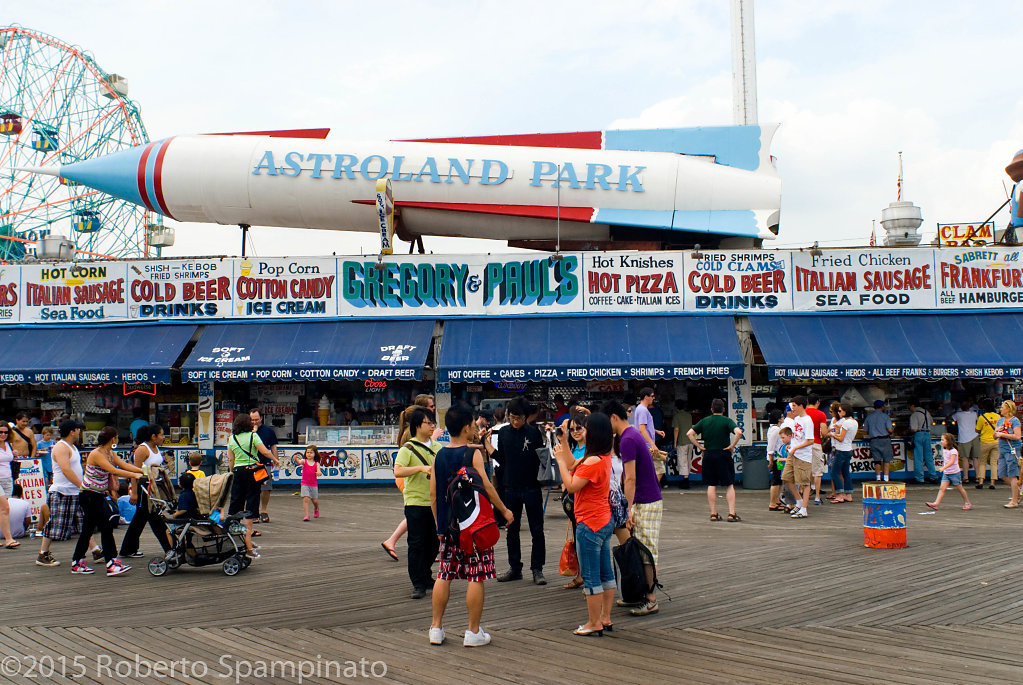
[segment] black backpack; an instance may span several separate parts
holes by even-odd
[[[647,595],[652,592],[655,587],[663,590],[663,586],[657,581],[656,569],[651,551],[634,536],[627,539],[622,545],[614,547],[613,554],[617,581],[621,599],[625,602],[636,603],[646,602]],[[644,565],[650,565],[653,569],[653,585],[647,585]]]
[[[449,512],[448,534],[467,555],[493,548],[499,539],[499,531],[495,518],[492,505],[487,496],[481,476],[472,464],[472,451],[466,450],[461,467],[448,483],[445,494],[448,502]]]

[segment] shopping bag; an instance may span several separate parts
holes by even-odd
[[[575,544],[571,541],[567,541],[564,546],[561,555],[559,563],[559,574],[568,577],[575,577],[579,571],[579,567]]]

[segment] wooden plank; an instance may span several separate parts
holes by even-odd
[[[565,515],[552,503],[546,522],[549,586],[487,582],[483,625],[495,638],[491,646],[469,652],[459,644],[466,624],[463,583],[455,582],[445,620],[449,640],[442,648],[428,645],[431,600],[409,600],[405,542],[398,545],[401,563],[390,562],[378,545],[401,518],[401,496],[387,488],[322,492],[321,517],[312,523],[301,522],[301,501],[282,488],[274,491],[270,510],[274,521],[259,526],[264,557],[236,577],[226,577],[218,567],[181,569],[162,578],[151,578],[141,562],[125,577],[70,576],[67,561],[74,542],[54,543],[54,553],[65,563],[54,569],[34,566],[34,544],[0,555],[0,576],[10,588],[0,640],[9,653],[65,656],[105,654],[115,659],[199,659],[215,668],[219,657],[286,662],[367,658],[388,664],[388,682],[575,683],[614,673],[620,682],[874,683],[880,681],[916,685],[967,682],[1016,682],[1023,660],[1017,651],[997,648],[1023,638],[1023,603],[1016,587],[1023,565],[1007,535],[1021,514],[1001,508],[1006,492],[972,491],[973,512],[945,506],[936,515],[918,515],[935,488],[908,487],[909,548],[902,550],[863,549],[860,505],[814,507],[803,521],[766,511],[767,493],[737,491],[742,524],[710,523],[704,491],[666,491],[659,576],[674,601],[661,600],[661,613],[639,619],[615,608],[615,631],[603,638],[579,638],[570,633],[586,616],[582,593],[561,589],[555,566],[564,538]],[[505,540],[496,549],[498,569],[507,567]],[[142,542],[149,552],[159,548],[148,532]],[[522,531],[523,553],[529,555],[529,532]],[[306,682],[330,682],[329,678],[313,676]],[[92,672],[83,682],[103,682]],[[196,682],[179,676],[167,682]]]

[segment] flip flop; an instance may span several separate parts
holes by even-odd
[[[256,530],[254,530],[251,535],[253,537],[259,537],[263,534],[260,531]]]
[[[20,547],[20,543],[20,542],[16,541],[16,540],[6,544],[5,547],[7,549],[14,549]]]
[[[390,548],[382,541],[381,546],[390,557],[395,561],[400,561],[398,556],[393,548]]]

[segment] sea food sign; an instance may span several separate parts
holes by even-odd
[[[409,258],[405,261],[382,263],[370,260],[345,260],[338,262],[342,287],[340,306],[343,314],[368,314],[373,312],[414,313],[425,310],[433,314],[444,312],[511,313],[527,310],[545,313],[581,311],[580,285],[581,261],[577,254],[553,257],[495,260],[477,257],[466,261]]]

